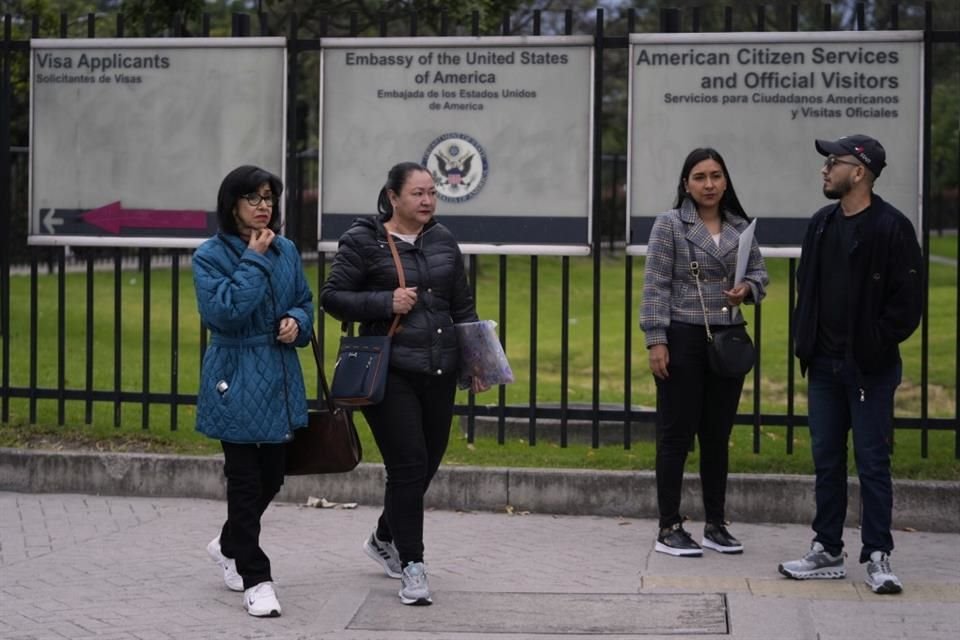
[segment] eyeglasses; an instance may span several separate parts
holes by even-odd
[[[245,194],[240,197],[244,198],[251,206],[259,206],[264,201],[268,207],[274,207],[274,202],[272,194],[262,195],[259,193],[255,192],[253,193]]]
[[[860,163],[851,161],[842,160],[834,156],[830,156],[826,158],[823,166],[829,171],[833,169],[834,166],[840,164],[852,166],[861,166]]]

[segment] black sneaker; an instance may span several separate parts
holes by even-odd
[[[681,523],[677,523],[669,527],[660,529],[655,547],[655,551],[675,556],[694,557],[702,556],[702,549],[683,528]]]
[[[723,524],[715,524],[707,523],[704,528],[704,533],[700,544],[704,547],[726,554],[739,554],[743,552],[743,545],[732,535],[729,532]]]

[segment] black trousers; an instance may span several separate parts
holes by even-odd
[[[423,540],[424,496],[448,446],[456,387],[455,374],[439,376],[407,372],[391,369],[388,374],[386,395],[380,404],[363,408],[363,414],[370,426],[384,461],[386,472],[384,508],[377,525],[377,538],[394,541],[404,566],[409,562],[422,562],[424,550]]]
[[[700,474],[706,523],[723,523],[725,515],[725,496],[728,471],[728,442],[745,378],[723,378],[711,372],[708,367],[706,334],[703,325],[674,323],[667,330],[669,355],[668,380],[657,379],[656,472],[660,527],[668,527],[683,521],[680,512],[682,483],[685,461],[696,434],[700,447]]]
[[[262,516],[269,504],[281,487],[284,481],[285,449],[283,444],[240,444],[221,441],[225,457],[224,472],[227,482],[227,519],[222,528],[220,540],[223,556],[235,559],[237,571],[243,578],[244,588],[248,589],[262,582],[272,581],[270,562],[259,543]]]

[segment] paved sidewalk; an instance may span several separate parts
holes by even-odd
[[[359,547],[378,516],[376,508],[316,509],[281,503],[273,505],[264,516],[263,543],[272,560],[284,616],[276,619],[254,619],[243,612],[240,594],[228,591],[204,549],[225,517],[225,503],[210,500],[0,492],[0,637],[8,640],[82,638],[115,640],[263,638],[408,639],[630,638],[871,639],[945,640],[956,637],[960,619],[960,534],[897,532],[893,565],[906,587],[900,596],[875,596],[862,583],[865,569],[855,563],[859,532],[848,529],[848,578],[837,581],[794,582],[777,575],[777,562],[799,556],[810,543],[808,526],[732,524],[748,550],[739,557],[708,552],[700,559],[673,558],[653,552],[655,521],[634,519],[430,511],[426,523],[427,564],[436,602],[432,607],[403,607],[396,597],[398,582],[385,577]],[[699,535],[701,523],[690,523],[689,529]]]

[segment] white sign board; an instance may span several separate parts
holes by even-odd
[[[738,196],[750,216],[759,218],[758,241],[763,245],[799,245],[811,214],[825,204],[820,173],[824,158],[815,151],[814,139],[834,140],[844,135],[867,134],[879,140],[887,151],[887,164],[875,186],[875,191],[903,212],[919,229],[922,113],[922,32],[717,33],[703,34],[631,34],[630,39],[629,185],[627,220],[628,253],[642,253],[655,215],[674,206],[684,157],[695,147],[713,147],[724,157]]]
[[[433,173],[439,196],[437,218],[450,228],[466,252],[532,253],[589,253],[591,200],[593,85],[593,40],[584,36],[464,38],[323,39],[321,73],[321,149],[318,247],[330,251],[355,217],[375,214],[378,193],[390,167],[399,162],[413,161],[424,165]]]
[[[216,194],[222,178],[237,165],[253,164],[284,176],[286,58],[284,38],[166,38],[152,39],[31,40],[30,244],[193,247],[216,232]]]

